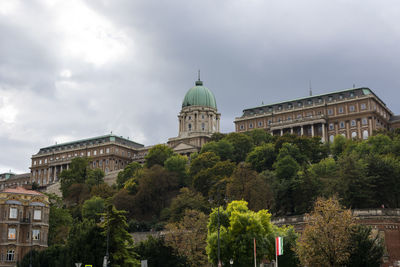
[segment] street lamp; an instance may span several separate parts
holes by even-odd
[[[222,267],[222,263],[220,257],[220,209],[219,211],[220,204],[218,200],[216,201],[215,201],[217,204],[217,220],[218,224],[217,229],[217,249],[218,267]],[[209,200],[210,203],[214,202],[213,199],[211,197]],[[227,202],[227,198],[225,196],[224,201]]]

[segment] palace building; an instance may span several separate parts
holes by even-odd
[[[62,171],[69,168],[72,159],[78,157],[89,157],[91,168],[99,168],[107,174],[115,173],[114,171],[120,170],[133,161],[143,163],[148,151],[152,146],[146,146],[116,135],[111,134],[102,136],[69,142],[41,148],[38,153],[32,156],[31,163],[32,161],[29,184],[36,183],[43,188],[55,183],[59,180],[59,176]],[[201,147],[210,139],[212,134],[220,131],[220,114],[217,110],[216,100],[214,95],[207,87],[203,86],[203,82],[199,79],[191,89],[186,93],[183,101],[181,110],[178,116],[179,123],[178,136],[169,139],[167,145],[171,147],[176,153],[187,155],[191,153],[200,151]],[[17,183],[10,183],[9,181],[8,185],[20,185]]]
[[[220,131],[220,117],[221,115],[217,110],[216,100],[214,95],[207,87],[203,86],[203,82],[199,79],[195,84],[186,94],[183,101],[181,111],[178,116],[179,124],[179,132],[178,137],[169,138],[168,145],[173,148],[175,152],[188,155],[194,152],[198,152],[205,143],[208,142],[212,134]]]
[[[21,187],[9,188],[0,192],[0,267],[12,266],[16,266],[17,261],[22,260],[23,256],[32,249],[39,250],[47,248],[47,244],[49,223],[49,204],[48,197],[41,193],[31,190],[27,190]]]
[[[40,186],[45,186],[58,181],[59,175],[64,169],[68,169],[72,159],[78,157],[86,157],[90,158],[90,166],[93,168],[99,168],[106,173],[111,171],[123,169],[126,165],[130,163],[139,149],[144,147],[143,145],[122,137],[111,134],[107,135],[70,142],[41,148],[38,153],[32,156],[31,175],[31,183],[35,182]]]
[[[288,133],[304,136],[320,136],[322,141],[333,141],[334,136],[339,134],[349,138],[355,138],[366,139],[372,134],[374,130],[396,128],[400,127],[400,117],[394,115],[382,100],[369,88],[355,88],[321,95],[311,96],[273,104],[264,105],[243,110],[242,116],[235,118],[235,128],[236,132],[244,132],[259,128],[264,129],[274,135],[282,135]]]

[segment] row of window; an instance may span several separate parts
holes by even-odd
[[[188,125],[188,131],[192,131],[192,125],[190,122]],[[202,131],[205,131],[205,123],[202,123],[201,126]]]
[[[363,140],[368,139],[369,135],[369,134],[368,130],[363,130],[362,133],[362,138],[365,139]],[[353,131],[352,133],[351,131],[351,138],[358,138],[358,136],[357,132]],[[334,137],[336,137],[334,135],[330,135],[329,137],[329,141],[332,142],[334,141]],[[341,133],[342,136],[346,137],[346,133]]]
[[[9,212],[9,219],[17,219],[18,217],[18,208],[14,207],[10,207]],[[34,209],[34,213],[33,218],[35,220],[42,220],[42,210],[38,209]]]
[[[78,155],[82,157],[84,156],[88,156],[89,157],[93,155],[94,156],[106,154],[109,154],[110,152],[110,148],[105,148],[107,149],[102,149],[90,151],[87,151],[87,153],[83,152],[83,151],[79,153],[77,152],[73,153],[75,154],[62,155],[61,157],[56,155],[55,160],[59,160],[60,158],[64,159],[66,158],[77,157]],[[42,159],[36,160],[33,161],[33,166],[45,164],[47,164],[48,161],[47,158],[43,160]],[[125,156],[125,154],[129,157],[131,156],[131,152],[129,151],[121,150],[121,151],[117,148],[115,148],[115,153],[119,153],[119,151],[122,156]],[[49,160],[49,161],[53,161],[54,159],[54,157],[50,157]]]
[[[361,124],[364,125],[368,125],[368,121],[367,118],[362,118],[361,120]],[[356,120],[351,120],[350,122],[350,126],[352,127],[356,127],[357,125],[357,124]],[[345,123],[344,121],[340,121],[339,124],[339,128],[345,128]],[[335,123],[330,123],[329,126],[329,130],[333,130],[335,129],[334,124]]]
[[[192,120],[192,116],[188,116],[184,118],[188,119],[186,120]],[[205,115],[203,113],[201,116],[201,119],[205,119]],[[212,118],[212,115],[210,115],[210,118]]]
[[[304,101],[299,101],[295,104],[291,103],[292,102],[286,103],[286,105],[288,109],[292,109],[296,104],[297,107],[301,107],[304,105],[312,105],[313,103],[322,104],[324,101],[324,98],[320,97],[319,98],[309,99],[308,99],[303,102]],[[275,108],[272,106],[268,106],[267,110],[263,109],[261,109],[257,112],[258,111],[250,111],[250,114],[259,113],[264,113],[265,111],[272,112]],[[331,95],[326,98],[325,97],[325,101],[330,102],[334,101],[334,96]],[[284,109],[283,108],[285,104],[283,104],[276,106],[276,110],[280,111]],[[344,94],[340,94],[337,98],[340,100],[344,100]],[[352,98],[356,95],[355,94],[354,92],[350,92],[348,97]]]
[[[16,228],[14,227],[9,227],[8,230],[8,239],[11,240],[15,240],[17,239],[16,234]],[[32,229],[32,240],[40,240],[40,230],[38,229]],[[28,240],[29,238],[29,233],[28,235]]]

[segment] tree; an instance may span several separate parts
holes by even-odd
[[[104,178],[105,174],[101,169],[97,168],[96,169],[90,170],[88,172],[87,178],[85,182],[89,187],[90,188],[94,187],[92,186],[97,186],[104,183]]]
[[[151,237],[153,236],[148,236],[148,238],[138,244],[134,248],[135,252],[138,254],[140,259],[148,261],[148,266],[151,267],[165,266],[166,267],[183,267],[187,266],[187,262],[185,258],[179,255],[177,251],[172,247],[166,244],[163,237],[157,238]]]
[[[71,215],[68,210],[63,208],[62,199],[53,194],[54,195],[49,195],[50,205],[49,223],[48,242],[49,246],[57,244],[66,244],[67,239],[71,225],[73,220]]]
[[[371,227],[366,226],[362,225],[355,225],[352,230],[350,241],[350,249],[351,253],[348,261],[347,266],[358,267],[377,267],[381,266],[383,255],[384,257],[384,241],[380,238],[378,234],[372,234]]]
[[[233,152],[233,160],[237,163],[238,163],[245,160],[248,153],[248,152],[252,150],[253,145],[252,140],[248,135],[240,133],[229,133],[224,139],[232,144],[234,149]]]
[[[178,251],[178,253],[186,258],[190,266],[207,266],[207,256],[205,252],[207,233],[207,225],[208,217],[203,212],[195,210],[186,210],[185,215],[181,221],[175,223],[171,223],[166,226],[167,233],[165,239],[166,243]]]
[[[110,198],[113,197],[116,192],[116,190],[112,188],[112,187],[105,183],[101,183],[103,184],[95,185],[93,186],[90,193],[91,197],[96,196],[100,197],[104,199]]]
[[[221,188],[222,183],[220,183],[224,178],[228,178],[232,173],[235,167],[235,164],[229,161],[221,161],[216,163],[213,167],[203,169],[198,173],[194,176],[193,183],[193,187],[199,192],[203,194],[203,196],[207,197],[211,194],[209,192],[220,191],[218,192],[225,191],[225,187]]]
[[[269,143],[267,144],[263,144],[254,148],[251,152],[247,155],[246,162],[251,164],[252,169],[258,172],[261,172],[268,169],[271,170],[274,162],[276,158],[275,149],[274,145]]]
[[[205,169],[213,167],[216,163],[220,161],[220,157],[215,154],[216,153],[210,152],[205,152],[198,155],[198,156],[193,159],[190,165],[189,174],[190,175],[192,179],[196,174]]]
[[[251,137],[252,141],[255,146],[259,146],[264,144],[273,142],[274,138],[271,134],[267,133],[264,129],[256,129],[246,132],[247,135]]]
[[[137,162],[133,162],[129,164],[123,169],[123,170],[118,173],[117,180],[117,185],[119,189],[123,188],[125,184],[125,182],[132,178],[137,176],[143,168],[142,165]]]
[[[131,236],[127,230],[128,226],[126,222],[125,211],[121,211],[116,209],[113,205],[108,205],[107,212],[103,214],[105,219],[101,225],[103,238],[109,236],[109,258],[111,266],[122,267],[139,266],[139,262],[137,258],[138,257],[133,248],[133,241]]]
[[[372,183],[372,178],[368,174],[368,166],[366,162],[362,159],[358,158],[357,153],[352,153],[348,154],[342,154],[338,161],[339,173],[339,177],[341,196],[343,199],[343,204],[349,207],[356,208],[366,208],[374,206],[374,200],[370,197],[375,193],[375,189]]]
[[[177,154],[170,157],[166,160],[164,164],[166,170],[176,173],[178,177],[178,182],[180,186],[185,186],[189,185],[188,176],[188,165],[188,157]]]
[[[106,248],[106,239],[104,235],[102,235],[102,228],[96,224],[94,220],[89,220],[85,219],[82,221],[75,220],[72,228],[69,234],[68,243],[68,258],[66,266],[73,266],[77,262],[83,262],[87,264],[91,264],[94,266],[102,266],[102,261],[105,254]]]
[[[104,212],[105,204],[105,200],[99,197],[95,196],[83,202],[82,211],[82,217],[87,219],[91,219],[97,222],[98,222],[100,218],[100,214]]]
[[[273,229],[270,220],[271,215],[265,210],[261,210],[257,212],[249,210],[245,201],[233,201],[227,205],[227,209],[219,208],[220,220],[220,242],[221,260],[224,265],[228,266],[231,258],[234,260],[233,266],[251,266],[254,264],[253,251],[253,239],[256,238],[257,250],[257,260],[259,263],[261,259],[266,258],[272,259],[274,255],[270,253],[273,251]],[[209,261],[216,266],[217,262],[217,253],[218,211],[216,207],[210,215],[210,218],[208,226],[207,245],[206,249]]]
[[[208,152],[212,152],[219,156],[222,161],[228,160],[228,159],[232,160],[233,158],[233,151],[234,149],[232,144],[226,140],[222,139],[224,140],[217,141],[213,141],[209,142],[204,145],[203,146],[200,152],[201,153]]]
[[[170,216],[170,222],[177,222],[181,221],[185,214],[185,210],[195,210],[205,212],[207,212],[209,208],[207,201],[200,193],[193,191],[188,188],[182,188],[176,198],[172,200],[169,210]]]
[[[244,200],[248,202],[248,207],[253,210],[257,211],[262,209],[271,208],[273,195],[272,194],[271,189],[266,180],[263,176],[258,175],[255,171],[251,170],[248,165],[243,163],[239,163],[235,169],[227,185],[226,192],[228,199],[233,200]]]
[[[171,199],[177,195],[178,191],[178,184],[176,174],[170,172],[158,165],[156,165],[149,169],[145,169],[143,175],[140,179],[137,193],[134,197],[135,214],[138,219],[151,219],[158,218],[163,209],[169,206]]]
[[[85,158],[78,157],[71,160],[70,166],[68,170],[63,170],[60,175],[60,185],[63,196],[64,197],[68,196],[69,191],[69,187],[73,184],[81,183],[85,183],[89,169],[89,159]]]
[[[161,144],[153,146],[150,150],[149,150],[147,155],[145,157],[145,161],[146,159],[145,165],[147,168],[151,168],[152,166],[157,165],[164,166],[164,162],[170,157],[174,154],[173,150],[169,147],[166,145]]]
[[[330,266],[334,267],[344,265],[348,260],[350,256],[349,248],[351,232],[354,225],[354,220],[350,210],[343,210],[337,199],[331,198],[326,200],[322,199],[318,199],[315,203],[313,211],[305,217],[307,224],[297,243],[297,251],[300,261],[303,266]]]

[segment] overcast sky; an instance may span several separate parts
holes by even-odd
[[[400,1],[352,0],[303,0],[281,1],[259,0],[186,0],[177,1],[129,0],[0,0],[0,173],[11,170],[18,173],[29,172],[30,157],[42,147],[58,143],[107,134],[112,132],[146,145],[166,142],[168,138],[178,136],[178,115],[184,95],[194,84],[199,68],[204,85],[215,93],[223,132],[234,131],[233,121],[245,108],[307,96],[310,79],[314,94],[327,93],[331,91],[363,86],[371,88],[396,115],[400,113]]]

